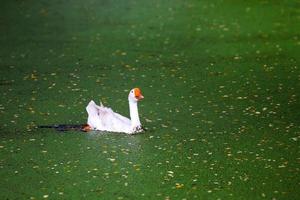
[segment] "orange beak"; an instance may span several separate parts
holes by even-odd
[[[142,95],[139,96],[136,96],[136,99],[141,100],[145,97]]]
[[[144,96],[142,94],[140,89],[139,88],[135,88],[134,90],[135,98],[138,100],[140,100],[144,98]]]

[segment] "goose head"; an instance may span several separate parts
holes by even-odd
[[[129,92],[128,99],[131,103],[132,102],[138,102],[138,101],[143,99],[144,97],[142,94],[140,89],[138,88],[134,88]]]

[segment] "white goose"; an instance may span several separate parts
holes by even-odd
[[[104,107],[101,102],[99,107],[92,99],[89,103],[86,108],[88,115],[87,125],[84,128],[85,131],[96,130],[114,132],[123,132],[128,134],[132,134],[137,133],[143,131],[139,117],[137,104],[139,100],[144,98],[139,88],[133,88],[129,93],[128,97],[130,113],[130,119],[119,114],[115,112],[110,108]]]

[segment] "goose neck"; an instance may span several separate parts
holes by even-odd
[[[139,126],[141,125],[139,117],[138,110],[137,102],[129,101],[130,116],[131,120],[131,125],[134,127]]]

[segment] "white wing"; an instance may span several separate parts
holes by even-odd
[[[87,123],[93,128],[97,130],[109,131],[118,132],[130,132],[131,124],[131,120],[117,113],[113,112],[111,108],[104,107],[101,103],[101,106],[96,105],[94,101],[90,101],[86,109],[88,113],[88,121]]]

